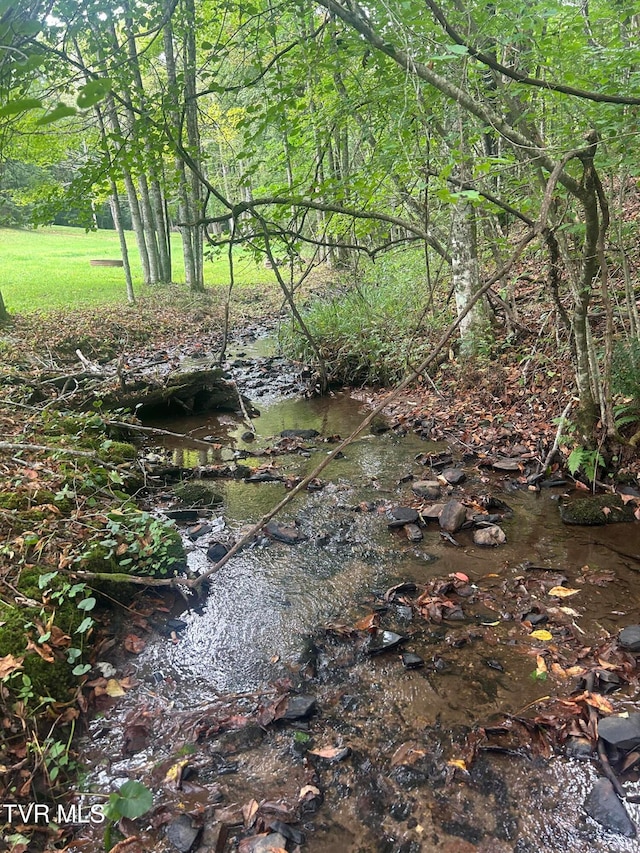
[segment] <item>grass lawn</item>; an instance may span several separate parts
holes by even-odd
[[[32,230],[0,228],[0,289],[9,313],[23,313],[37,310],[46,311],[111,303],[127,303],[123,268],[89,266],[89,259],[120,259],[118,236],[115,231],[86,232],[81,228],[51,227]],[[272,272],[254,263],[251,257],[239,250],[234,267],[236,285],[270,285],[276,283]],[[219,259],[205,262],[205,282],[208,287],[223,287],[228,285],[229,276],[226,255]],[[133,232],[127,233],[135,292],[150,297],[152,290],[143,287],[141,269]],[[172,252],[175,282],[184,282],[181,239],[179,234],[172,234]]]

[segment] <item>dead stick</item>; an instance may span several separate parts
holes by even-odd
[[[210,449],[215,448],[219,446],[212,442],[197,438],[191,436],[162,429],[124,422],[113,421],[109,420],[104,422],[106,425],[124,429],[127,429],[152,435],[156,435],[177,438],[181,440],[185,440]]]
[[[541,473],[545,472],[549,466],[554,456],[558,449],[560,440],[567,416],[571,408],[573,402],[571,399],[567,404],[560,417],[558,427],[553,445],[541,467]]]

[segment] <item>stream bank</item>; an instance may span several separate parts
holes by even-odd
[[[637,523],[569,528],[561,522],[557,499],[566,483],[533,492],[523,487],[523,449],[513,465],[495,469],[414,435],[398,435],[381,427],[356,441],[308,495],[297,498],[273,529],[229,561],[213,578],[205,601],[145,597],[134,603],[113,675],[126,686],[120,699],[93,696],[100,713],[80,747],[89,764],[88,785],[96,795],[107,794],[132,777],[154,791],[154,810],[134,824],[120,823],[133,849],[263,852],[271,847],[316,851],[413,853],[419,851],[632,851],[636,841],[604,829],[584,809],[601,769],[596,759],[592,709],[598,695],[600,712],[635,708],[637,685],[635,657],[616,643],[620,628],[640,622],[640,599],[636,582],[640,537]],[[155,510],[171,512],[176,477],[210,484],[221,500],[181,526],[192,569],[207,568],[210,548],[227,547],[271,506],[342,436],[362,419],[361,403],[344,393],[320,400],[301,400],[296,378],[262,340],[254,350],[244,344],[229,362],[237,382],[261,410],[253,433],[242,419],[230,416],[162,422],[165,429],[213,441],[221,446],[208,451],[170,437],[147,453],[166,478],[156,493]],[[487,512],[506,534],[506,542],[492,549],[473,543],[474,525],[450,533],[428,518],[433,501],[415,492],[414,485],[425,480],[436,484],[444,501],[461,503],[471,516]],[[396,524],[398,506],[421,511],[422,521]],[[604,698],[605,672],[617,676],[620,693]],[[464,475],[456,485],[442,475],[449,468]],[[99,849],[100,833],[95,829],[83,840]],[[626,811],[637,822],[639,809],[630,802]],[[285,430],[312,430],[301,435],[279,435]],[[639,793],[631,775],[627,793]],[[585,682],[595,672],[601,683]]]

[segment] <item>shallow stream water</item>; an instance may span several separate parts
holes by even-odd
[[[188,624],[171,642],[161,633],[149,636],[143,653],[120,662],[139,682],[107,716],[92,725],[92,743],[86,742],[92,790],[110,790],[130,775],[146,781],[192,739],[197,721],[214,717],[234,701],[250,701],[294,671],[315,629],[325,624],[351,625],[381,604],[384,589],[404,580],[423,585],[431,579],[462,571],[489,603],[457,623],[418,626],[408,607],[391,608],[394,628],[414,635],[406,648],[442,665],[407,671],[396,653],[364,658],[340,647],[320,650],[317,695],[321,711],[310,730],[319,745],[342,743],[353,751],[349,766],[330,767],[324,806],[308,825],[306,849],[315,853],[416,853],[422,851],[512,853],[625,853],[638,850],[640,842],[607,832],[584,814],[583,802],[599,771],[596,764],[558,756],[550,763],[516,748],[510,755],[482,754],[470,771],[444,777],[428,761],[455,759],[462,731],[502,714],[520,714],[544,696],[559,693],[557,685],[531,678],[536,661],[519,640],[513,614],[491,610],[492,591],[528,576],[527,563],[553,571],[579,592],[570,600],[586,644],[597,642],[640,620],[639,563],[616,552],[640,555],[640,524],[569,528],[561,523],[555,490],[524,491],[507,476],[487,473],[469,461],[466,481],[453,495],[495,495],[512,507],[513,515],[501,523],[508,543],[488,550],[474,545],[469,531],[456,533],[459,548],[440,537],[437,525],[426,528],[423,542],[410,543],[402,531],[388,530],[386,508],[412,500],[410,474],[419,479],[429,474],[420,460],[445,449],[412,436],[389,433],[358,438],[322,475],[324,489],[294,499],[280,520],[296,521],[306,538],[296,546],[263,540],[237,554],[215,575],[205,602],[193,609],[177,606],[173,613]],[[256,441],[242,441],[247,425],[234,416],[164,420],[162,428],[221,442],[229,459],[238,448],[253,454],[270,447],[282,429],[315,429],[324,437],[349,434],[367,412],[362,403],[345,393],[309,400],[270,390],[268,381],[258,384]],[[292,733],[281,730],[236,753],[237,772],[222,777],[228,802],[294,797],[310,778],[309,765],[292,751]],[[206,546],[211,540],[231,541],[286,494],[284,483],[219,480],[214,482],[224,501],[211,517],[212,533],[190,546],[190,567],[207,569]],[[304,443],[310,449],[271,458],[285,477],[307,473],[332,446],[319,440]],[[154,736],[133,756],[122,755],[122,727],[144,707]],[[221,457],[168,437],[163,446],[181,466],[207,465]],[[393,758],[406,743],[415,743],[416,757],[402,776]],[[613,701],[633,711],[639,698],[629,688]],[[269,358],[268,344],[260,342],[242,359]],[[207,796],[201,791],[191,798],[177,793],[172,800],[192,806]],[[270,458],[259,455],[237,460],[250,467],[269,462]],[[175,849],[157,833],[152,836],[155,851]],[[457,637],[480,626],[479,638],[457,642]],[[632,804],[627,807],[633,820],[640,820],[640,808]],[[601,584],[590,582],[598,572],[609,579]]]

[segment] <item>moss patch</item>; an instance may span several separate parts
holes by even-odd
[[[223,500],[222,496],[218,493],[206,481],[198,480],[180,483],[174,489],[174,493],[184,505],[192,507],[209,507],[221,504]]]
[[[625,505],[618,495],[605,494],[586,498],[578,498],[560,506],[560,512],[562,521],[567,524],[589,526],[603,525],[609,523],[630,522],[635,520],[633,508]]]

